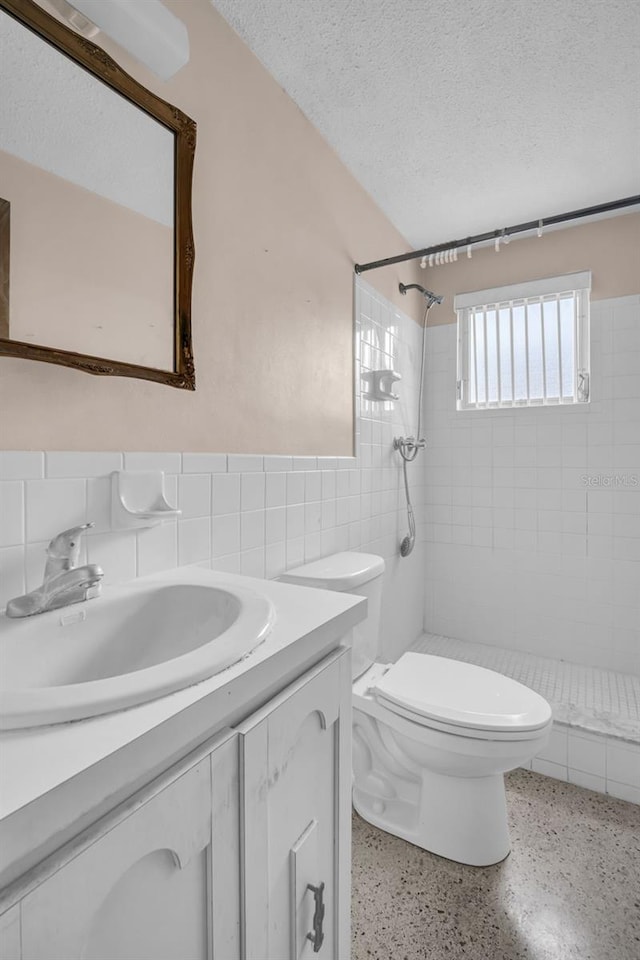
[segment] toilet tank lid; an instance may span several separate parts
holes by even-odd
[[[384,560],[376,555],[349,551],[335,554],[292,569],[279,577],[279,581],[332,590],[349,592],[381,575],[385,568]]]

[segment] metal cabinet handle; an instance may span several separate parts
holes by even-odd
[[[315,907],[313,919],[313,933],[308,933],[306,938],[313,943],[313,949],[314,953],[318,953],[322,946],[324,939],[323,924],[325,913],[325,907],[323,899],[324,893],[325,883],[321,882],[318,887],[307,883],[307,889],[313,892]]]

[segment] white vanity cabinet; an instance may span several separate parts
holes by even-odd
[[[347,650],[340,647],[233,730],[226,728],[29,872],[3,893],[4,913],[0,918],[0,960],[293,960],[318,956],[320,960],[349,960],[350,753],[350,662]],[[325,913],[320,923],[320,889]]]

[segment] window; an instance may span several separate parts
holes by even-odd
[[[462,410],[580,403],[589,400],[589,297],[591,282],[590,271],[459,295],[454,300],[458,321],[457,408]]]

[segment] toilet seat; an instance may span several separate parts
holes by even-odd
[[[551,709],[544,698],[517,681],[482,667],[442,657],[410,652],[405,654],[369,687],[370,693],[382,707],[417,724],[461,735],[469,735],[480,738],[525,739],[547,727],[552,717]]]

